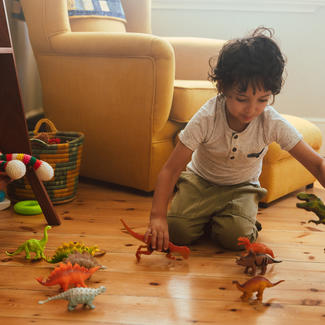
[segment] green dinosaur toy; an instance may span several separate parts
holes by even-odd
[[[313,194],[309,194],[304,192],[301,192],[297,194],[297,198],[305,202],[298,203],[295,205],[299,208],[302,208],[308,211],[312,211],[313,212],[318,216],[319,220],[309,220],[308,223],[312,222],[316,224],[316,225],[321,224],[325,224],[325,206],[321,199],[317,197],[317,196]]]
[[[48,239],[47,231],[52,228],[51,226],[47,225],[44,229],[44,235],[42,239],[41,240],[33,239],[26,240],[22,245],[20,245],[16,251],[11,253],[7,251],[6,252],[7,255],[12,256],[16,255],[25,250],[25,254],[26,254],[25,258],[29,260],[31,259],[34,260],[42,259],[42,258],[46,260],[46,256],[44,255],[44,251],[46,243],[47,243]],[[32,259],[30,254],[32,252],[36,253],[35,254],[35,255]]]

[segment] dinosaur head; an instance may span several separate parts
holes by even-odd
[[[105,286],[101,286],[98,288],[98,292],[101,293],[105,292],[106,291],[106,287]]]
[[[247,246],[245,245],[250,245],[250,242],[248,238],[246,237],[238,237],[237,242],[238,240],[238,245],[243,245]]]
[[[190,249],[186,246],[182,246],[182,251],[181,255],[182,255],[184,259],[188,259],[190,255]]]

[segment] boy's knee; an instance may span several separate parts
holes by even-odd
[[[170,217],[168,217],[167,222],[168,220],[169,237],[170,241],[175,244],[178,245],[188,245],[192,243],[198,239],[203,233],[202,231],[202,233],[190,226],[190,225],[180,218]]]
[[[226,225],[224,223],[222,226],[215,224],[212,228],[211,235],[213,240],[223,247],[230,250],[236,251],[245,249],[243,245],[238,245],[238,237],[246,237],[252,242],[256,241],[258,234],[258,232],[254,224],[249,221],[245,222],[237,223],[230,223]]]

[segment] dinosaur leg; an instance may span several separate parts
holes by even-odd
[[[171,255],[170,251],[169,253],[166,254],[166,256],[167,258],[175,260],[176,257]]]
[[[264,275],[266,272],[268,261],[267,263],[267,258],[264,258],[262,262],[261,268],[261,272],[260,275]]]
[[[68,306],[68,310],[71,311],[73,311],[76,307],[77,305],[71,302],[69,302]]]
[[[93,299],[92,299],[83,305],[86,307],[87,305],[90,309],[94,309],[95,307],[93,304]]]
[[[84,283],[84,279],[83,281],[82,279],[78,285],[78,287],[86,287],[88,286]]]
[[[151,255],[153,251],[153,250],[146,245],[140,245],[137,250],[136,254],[137,262],[139,262],[141,258],[141,256],[142,254],[147,255]],[[145,249],[146,250],[141,250],[141,249]]]
[[[42,258],[41,253],[42,255],[42,251],[38,250],[36,250],[35,253],[35,258],[34,256],[33,260],[38,260]]]
[[[263,297],[263,293],[265,288],[262,288],[258,290],[257,296],[257,300],[261,302],[262,302]]]
[[[27,245],[26,244],[24,250],[25,248],[25,259],[26,259],[30,260],[31,258],[29,249]]]
[[[67,281],[63,281],[65,282],[60,283],[62,291],[64,292],[64,291],[68,290],[69,286],[69,282]]]
[[[247,301],[251,298],[252,294],[252,292],[250,291],[246,291],[248,292],[244,292],[242,296],[241,295],[241,299],[244,301]]]

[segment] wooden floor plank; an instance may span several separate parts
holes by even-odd
[[[264,304],[258,305],[241,302],[237,293],[232,302],[201,299],[194,302],[190,299],[131,296],[123,295],[119,296],[109,294],[98,296],[95,301],[96,309],[92,310],[82,309],[80,305],[74,312],[68,312],[66,308],[67,302],[62,300],[51,301],[43,305],[36,304],[40,296],[29,290],[22,295],[21,290],[10,290],[6,295],[6,303],[0,302],[0,308],[4,317],[10,316],[43,319],[50,319],[54,316],[55,320],[69,320],[73,322],[86,321],[90,324],[108,321],[119,324],[177,324],[218,324],[217,320],[221,320],[227,324],[235,324],[235,322],[252,324],[256,322],[260,324],[271,323],[276,315],[277,324],[303,324],[307,322],[314,324],[321,324],[324,320],[324,308],[306,301],[299,305],[285,305],[277,301],[275,287],[273,291],[265,291]]]

